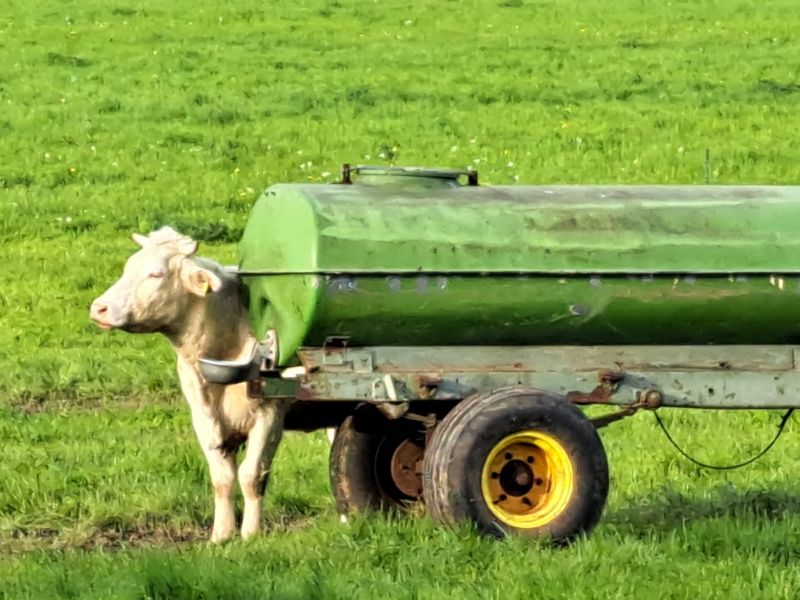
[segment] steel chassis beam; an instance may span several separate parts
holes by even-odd
[[[512,385],[521,385],[559,393],[579,404],[633,405],[655,399],[660,406],[743,409],[764,408],[774,409],[800,406],[800,370],[798,366],[799,346],[644,346],[588,347],[566,346],[529,347],[447,347],[381,347],[305,348],[298,353],[302,366],[285,369],[283,376],[262,378],[262,393],[274,397],[288,397],[300,400],[338,401],[347,400],[405,404],[417,400],[458,400],[476,392]]]

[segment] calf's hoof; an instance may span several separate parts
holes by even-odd
[[[213,544],[221,544],[226,542],[233,538],[237,530],[233,529],[231,530],[218,532],[213,530],[209,541]]]
[[[241,535],[243,539],[251,539],[257,537],[261,532],[259,527],[254,528],[242,528]]]

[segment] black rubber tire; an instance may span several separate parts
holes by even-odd
[[[599,521],[607,499],[609,484],[608,464],[602,443],[593,425],[578,408],[559,396],[537,390],[513,387],[473,396],[462,401],[448,414],[437,428],[425,453],[423,476],[424,499],[428,513],[435,521],[447,525],[466,520],[474,523],[481,532],[497,537],[513,533],[548,539],[557,544],[568,543],[581,534],[588,533]],[[480,489],[483,466],[492,449],[508,435],[528,430],[541,431],[556,439],[566,452],[573,469],[573,489],[565,507],[542,527],[521,529],[502,522],[489,509]]]
[[[394,485],[389,470],[389,459],[394,450],[407,436],[390,430],[359,432],[354,425],[354,418],[351,416],[346,418],[338,428],[330,452],[329,473],[331,485],[337,509],[341,515],[372,510],[382,512],[399,511],[404,512],[409,511],[420,502],[404,494]]]

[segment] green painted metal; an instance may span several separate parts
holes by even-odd
[[[351,185],[275,185],[266,190],[254,207],[240,244],[239,270],[250,291],[251,320],[259,337],[271,328],[277,330],[282,364],[288,364],[300,346],[320,346],[331,336],[349,336],[351,345],[724,344],[792,344],[800,339],[800,219],[800,187],[644,186],[541,186],[479,187],[459,184],[456,178],[365,173]]]

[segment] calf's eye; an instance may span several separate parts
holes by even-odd
[[[154,278],[163,278],[165,273],[163,272],[165,271],[153,271],[149,273],[149,277]]]

